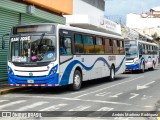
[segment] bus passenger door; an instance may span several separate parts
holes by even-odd
[[[61,80],[62,78],[62,80],[60,84],[62,85],[66,85],[66,84],[70,83],[69,78],[71,75],[72,73],[73,75],[72,71],[69,66],[73,57],[72,50],[72,39],[71,35],[67,34],[65,34],[61,33],[59,37],[59,51],[60,59],[59,57],[60,61],[60,66],[59,73],[60,71],[60,76],[62,76]]]
[[[63,37],[61,42],[60,45],[60,63],[62,63],[66,62],[71,59],[73,58],[71,48],[71,37]]]
[[[72,38],[70,33],[68,32],[70,31],[64,30],[60,30],[59,35],[59,48],[60,60],[60,64],[61,64],[68,61],[73,58],[72,51]]]

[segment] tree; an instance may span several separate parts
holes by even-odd
[[[153,37],[153,41],[154,39],[157,43],[158,42],[160,41],[160,35],[159,37],[156,31],[152,36]]]

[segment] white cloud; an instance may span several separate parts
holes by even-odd
[[[160,0],[106,0],[105,15],[105,16],[109,16],[111,19],[112,20],[116,22],[120,22],[125,23],[125,18],[126,14],[131,13],[135,13],[139,14],[143,12],[147,12],[152,8],[160,5]]]
[[[126,15],[126,14],[131,12],[134,13],[148,12],[149,9],[153,7],[158,6],[160,5],[160,0],[109,0],[109,1],[107,0],[106,3],[106,8],[105,13],[108,15]]]

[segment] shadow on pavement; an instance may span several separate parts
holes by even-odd
[[[62,86],[60,87],[28,87],[24,89],[17,91],[13,91],[12,94],[16,93],[17,94],[23,94],[21,93],[26,94],[49,94],[53,95],[60,94],[72,93],[75,91],[71,91],[69,88],[69,86]],[[84,81],[82,84],[82,89],[81,87],[80,91],[86,90],[90,88],[94,88],[95,86],[95,88],[101,85],[106,84],[106,85],[114,83],[114,82],[124,80],[125,78],[129,78],[128,77],[120,76],[121,77],[116,77],[114,81],[110,82],[108,78],[94,79],[96,80]]]

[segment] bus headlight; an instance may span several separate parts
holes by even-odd
[[[55,66],[50,70],[49,75],[52,75],[56,73],[58,69],[58,65]]]
[[[8,68],[8,74],[12,74],[13,75],[14,74],[12,69],[9,67]]]
[[[136,59],[134,60],[134,64],[138,64],[139,61]]]

